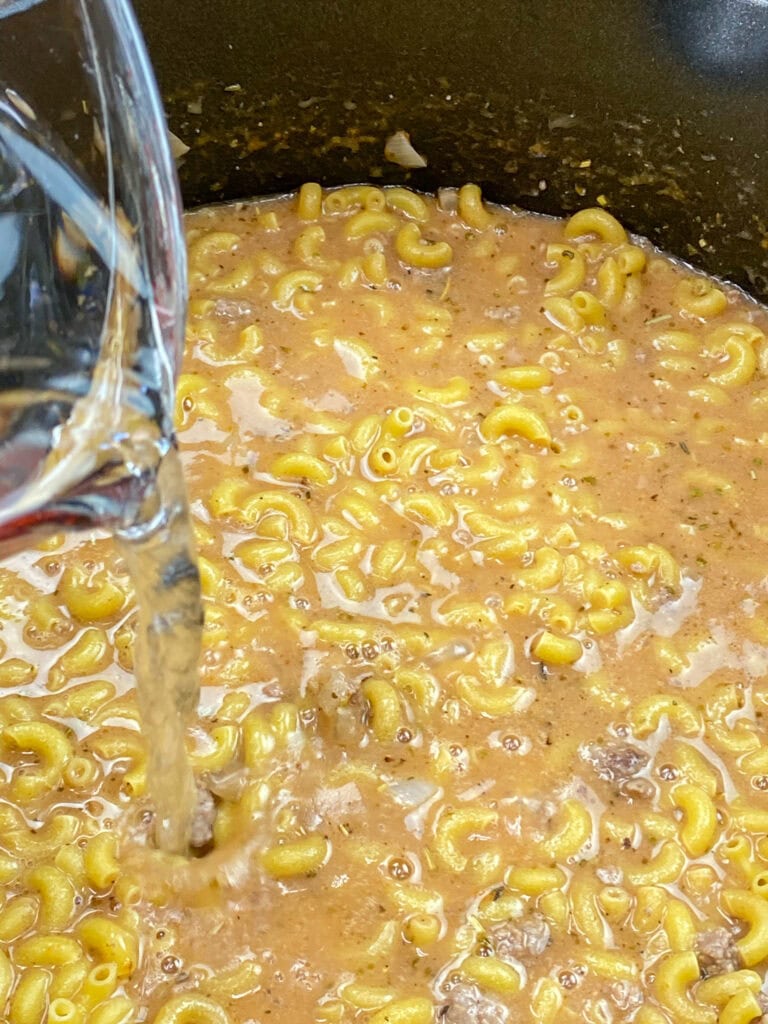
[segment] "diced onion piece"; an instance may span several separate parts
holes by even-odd
[[[397,131],[386,140],[384,153],[385,159],[404,168],[411,169],[423,168],[427,166],[427,160],[417,152],[411,143],[409,134],[404,131]]]
[[[388,787],[389,793],[398,804],[405,807],[416,807],[428,800],[437,792],[438,787],[427,780],[415,779],[409,779],[392,783]]]
[[[174,160],[178,160],[188,153],[190,149],[179,137],[169,130],[168,134],[171,147],[171,152]]]
[[[437,200],[440,210],[447,213],[456,213],[458,205],[458,189],[454,187],[440,187],[437,192]]]

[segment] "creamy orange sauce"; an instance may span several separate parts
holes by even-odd
[[[200,859],[186,866],[141,847],[150,812],[131,678],[133,611],[124,570],[108,541],[57,540],[2,571],[1,718],[5,732],[0,872],[8,895],[0,914],[0,947],[9,958],[11,1002],[26,971],[43,971],[44,1011],[56,997],[84,1006],[74,950],[66,964],[43,963],[29,939],[47,932],[76,937],[88,968],[113,955],[82,931],[91,914],[120,925],[130,950],[115,988],[132,1020],[261,1022],[612,1021],[714,1023],[740,991],[745,1022],[762,1014],[768,919],[768,745],[763,720],[768,694],[768,516],[764,506],[768,349],[766,312],[733,287],[710,282],[624,233],[612,218],[565,222],[478,206],[471,194],[410,200],[399,191],[360,189],[328,193],[321,213],[290,198],[199,210],[189,215],[191,313],[178,408],[179,439],[191,496],[206,602],[201,709],[189,739],[197,778],[216,800],[212,834],[199,822]],[[14,722],[51,722],[70,745],[60,763],[13,741]],[[55,921],[27,872],[36,864],[55,867],[71,884],[72,900]],[[119,838],[118,864],[107,887],[95,885],[88,847],[104,829]],[[451,246],[442,259],[402,230],[416,223],[422,239]],[[19,932],[3,926],[20,899],[30,907]],[[70,769],[74,757],[94,767],[84,785]],[[205,1000],[185,1017],[178,998],[190,992]],[[79,594],[112,596],[90,608]]]

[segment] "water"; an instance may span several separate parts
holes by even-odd
[[[109,404],[95,399],[112,395],[112,387],[95,388],[88,410],[86,454],[110,452],[103,470],[89,481],[98,515],[91,510],[82,522],[111,527],[127,565],[136,596],[137,618],[134,665],[142,729],[148,752],[148,791],[155,810],[155,840],[158,847],[168,853],[186,854],[198,797],[185,745],[186,728],[199,702],[198,662],[201,646],[203,611],[188,505],[180,457],[174,445],[158,434],[156,422],[129,411],[116,431]],[[0,555],[28,542],[28,529],[60,525],[60,513],[49,519],[44,508],[42,513],[5,524],[5,543],[0,542]],[[62,429],[60,445],[76,444],[68,435],[84,431],[84,423],[75,420]],[[96,378],[103,369],[120,384],[119,362],[109,359],[100,366]],[[90,496],[85,488],[79,487],[76,501],[81,510],[88,510]]]
[[[140,715],[148,750],[148,789],[155,808],[155,840],[162,851],[186,854],[197,798],[194,780],[185,748],[185,727],[196,710],[199,697],[198,661],[201,647],[202,610],[199,577],[194,557],[185,487],[178,453],[172,447],[161,459],[149,493],[153,492],[158,505],[156,519],[119,534],[119,540],[136,592],[138,618],[134,658]]]
[[[198,663],[202,621],[201,599],[182,472],[172,433],[173,366],[183,328],[184,257],[180,223],[174,222],[173,196],[159,197],[170,169],[146,166],[148,145],[131,164],[128,113],[123,92],[120,118],[93,128],[92,148],[104,155],[100,183],[17,94],[0,88],[0,557],[35,541],[33,536],[69,526],[107,528],[115,534],[133,579],[138,609],[135,667],[142,726],[148,750],[148,789],[156,811],[156,845],[171,853],[186,853],[197,797],[185,748],[185,729],[199,699]],[[121,162],[111,160],[122,130]]]

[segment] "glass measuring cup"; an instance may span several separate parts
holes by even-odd
[[[163,112],[149,61],[128,0],[0,0],[0,556],[28,541],[30,532],[51,531],[66,525],[127,529],[146,516],[147,484],[172,441],[171,415],[174,381],[183,339],[186,269],[178,185]]]

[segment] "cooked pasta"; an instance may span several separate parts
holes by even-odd
[[[514,1023],[751,1024],[768,1013],[768,613],[768,515],[765,511],[768,314],[736,289],[707,279],[630,236],[606,208],[580,211],[565,222],[492,208],[474,184],[439,202],[402,187],[351,186],[327,192],[311,182],[292,197],[197,211],[188,217],[191,295],[187,350],[178,392],[177,425],[188,474],[206,609],[201,705],[187,742],[201,794],[190,862],[153,851],[146,750],[132,683],[135,608],[124,565],[107,539],[58,536],[0,570],[0,883],[0,1018],[15,1024],[293,1024],[493,1024]]]

